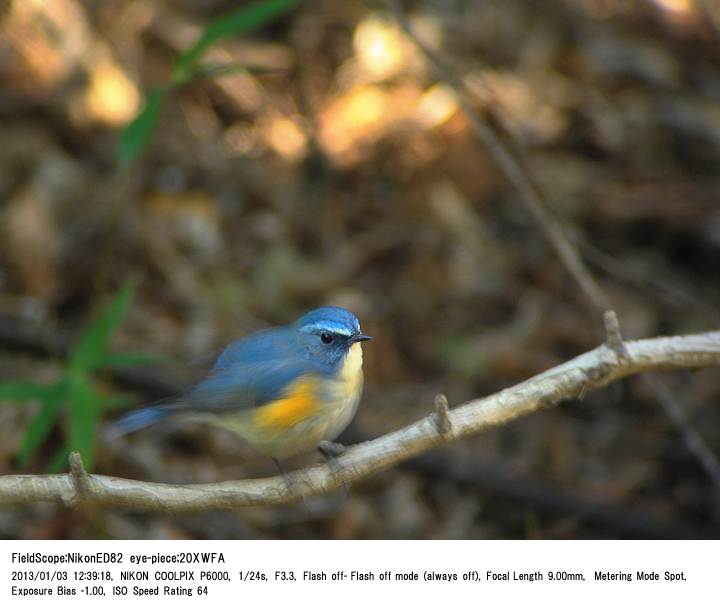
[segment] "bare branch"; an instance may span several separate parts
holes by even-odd
[[[720,331],[695,335],[658,338],[624,342],[628,357],[621,362],[612,349],[604,345],[515,386],[488,397],[474,400],[448,411],[446,433],[439,434],[437,411],[406,427],[371,441],[352,446],[341,456],[334,460],[334,467],[319,465],[288,474],[290,485],[281,477],[191,485],[174,485],[137,481],[85,473],[75,458],[74,474],[58,475],[17,475],[0,477],[0,504],[48,501],[76,504],[80,492],[96,506],[115,506],[142,510],[176,512],[215,509],[233,509],[245,506],[291,503],[310,496],[327,493],[431,449],[469,436],[489,427],[497,426],[591,390],[599,389],[616,380],[646,371],[713,366],[720,366]]]

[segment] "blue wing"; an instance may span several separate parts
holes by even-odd
[[[214,370],[209,377],[197,385],[187,394],[180,399],[178,404],[183,410],[214,411],[235,410],[257,407],[282,397],[287,386],[300,377],[307,374],[322,375],[326,372],[321,366],[307,359],[271,360],[237,363],[230,366]]]
[[[299,377],[309,373],[323,375],[328,373],[322,366],[300,356],[294,333],[286,328],[277,328],[259,332],[229,345],[218,358],[209,376],[194,387],[186,394],[167,404],[149,406],[129,413],[114,422],[111,429],[111,436],[115,437],[135,431],[163,420],[175,413],[196,411],[215,412],[253,408],[282,397],[285,388]]]
[[[215,411],[250,408],[264,404],[280,397],[288,384],[304,374],[321,372],[319,366],[300,356],[295,332],[287,328],[274,328],[261,331],[230,344],[220,355],[214,365],[209,377],[200,383],[181,399],[191,410],[208,410]]]

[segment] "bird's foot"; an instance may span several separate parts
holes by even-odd
[[[336,458],[341,456],[346,452],[346,448],[343,444],[324,440],[318,444],[318,451],[329,461]]]

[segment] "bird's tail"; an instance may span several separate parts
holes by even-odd
[[[107,429],[106,434],[106,440],[113,440],[164,420],[172,414],[175,409],[172,405],[159,404],[145,407],[128,413],[112,422]]]

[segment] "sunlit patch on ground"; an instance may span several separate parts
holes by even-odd
[[[267,119],[262,130],[263,136],[268,145],[278,154],[286,160],[290,162],[295,162],[303,158],[307,150],[307,139],[305,133],[295,120],[287,117],[278,116]]]
[[[388,20],[374,16],[366,19],[359,24],[354,32],[353,44],[358,64],[371,77],[378,80],[383,80],[395,76],[407,68],[408,62],[413,51],[413,47],[396,25]]]
[[[135,85],[115,63],[107,59],[92,66],[91,70],[90,83],[85,95],[85,104],[89,117],[93,120],[117,127],[122,126],[132,119],[139,109],[139,93]]]

